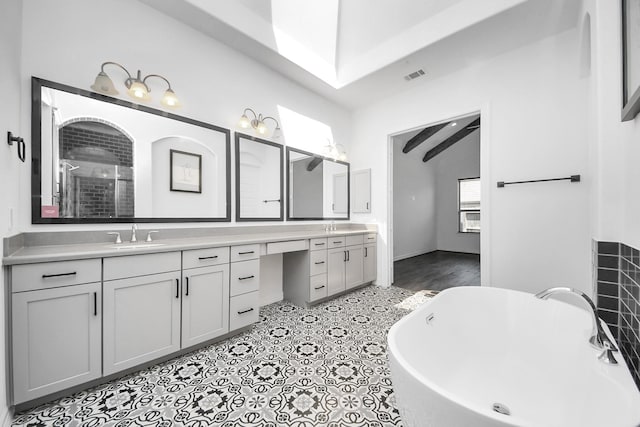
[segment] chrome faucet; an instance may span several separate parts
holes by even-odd
[[[553,287],[535,294],[535,297],[541,299],[545,300],[549,297],[555,294],[562,293],[577,295],[587,302],[592,315],[593,325],[592,335],[589,340],[590,344],[603,352],[599,357],[599,359],[608,364],[618,364],[612,353],[618,350],[614,343],[610,341],[603,329],[599,319],[595,305],[591,299],[584,293],[575,289],[567,287]]]
[[[137,230],[137,225],[134,223],[132,226],[132,232],[130,242],[133,243],[137,242],[136,232]]]

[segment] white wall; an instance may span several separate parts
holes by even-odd
[[[7,131],[12,131],[15,135],[26,137],[23,133],[19,113],[21,108],[20,85],[21,80],[20,71],[20,49],[22,1],[18,0],[8,0],[0,2],[0,15],[3,19],[3,24],[0,28],[0,56],[3,61],[3,65],[0,69],[0,91],[3,95],[3,101],[0,105],[0,131],[4,137]],[[13,148],[4,142],[0,146],[0,211],[0,239],[17,233],[15,224],[19,199],[18,193],[20,185],[21,172],[29,171],[29,163],[23,163],[18,160],[15,144]],[[5,311],[4,275],[0,275],[0,286],[3,290],[0,294],[0,339],[0,425],[9,425],[10,413],[8,409],[6,388],[5,327]]]
[[[409,83],[407,91],[354,113],[354,140],[351,146],[352,169],[372,168],[372,214],[354,215],[353,220],[378,222],[380,231],[378,249],[378,283],[388,285],[388,202],[386,192],[388,177],[387,159],[380,154],[388,151],[388,136],[429,123],[481,110],[481,173],[483,180],[483,213],[481,243],[482,284],[531,291],[560,284],[590,292],[589,190],[592,180],[589,169],[586,125],[586,83],[579,77],[579,31],[570,30],[470,66],[434,81],[427,78]],[[564,176],[582,173],[583,180],[580,184],[558,183],[524,185],[497,189],[495,182]]]
[[[21,81],[22,99],[30,100],[30,79],[32,75],[88,90],[104,61],[120,62],[132,71],[141,69],[143,74],[158,73],[168,78],[184,106],[178,114],[234,130],[244,108],[249,107],[261,113],[279,118],[279,111],[291,111],[286,120],[290,129],[296,128],[296,120],[306,119],[324,124],[334,139],[346,145],[350,139],[350,113],[337,105],[295,84],[273,71],[228,47],[141,3],[122,0],[112,0],[107,8],[100,0],[67,0],[63,5],[44,0],[34,0],[24,3],[24,25]],[[105,229],[111,227],[96,225],[30,225],[29,169],[23,167],[22,177],[26,185],[21,189],[20,214],[22,231],[74,229]],[[116,68],[107,67],[106,71],[113,79],[123,99],[129,100],[123,89],[124,73]],[[159,99],[165,88],[157,81],[150,80],[153,99],[150,105],[160,109]],[[28,137],[30,126],[30,102],[25,102],[22,108],[22,131]],[[283,124],[284,138],[287,144],[294,145],[303,141],[288,140],[287,130]],[[327,144],[326,138],[317,140],[317,152]],[[224,226],[229,224],[202,224],[184,226]]]
[[[598,240],[619,241],[640,249],[640,197],[638,197],[638,184],[640,180],[640,115],[631,121],[622,123],[620,118],[622,101],[621,30],[621,2],[613,2],[605,0],[586,0],[585,5],[585,12],[590,13],[591,27],[592,66],[590,92],[592,94],[591,103],[597,121],[589,120],[589,129],[596,135],[592,152],[592,163],[598,172],[598,181],[594,192],[592,204],[593,213],[596,217],[593,237]]]
[[[437,250],[472,253],[480,254],[480,233],[460,233],[458,217],[458,180],[464,178],[480,177],[480,131],[475,131],[452,146],[434,158],[429,162],[435,162],[436,170],[436,214]]]
[[[389,203],[393,203],[393,231],[394,261],[437,250],[436,215],[436,183],[435,162],[424,163],[420,154],[417,149],[405,154],[401,151],[408,140],[402,136],[393,137],[393,200]],[[377,193],[381,189],[372,184],[372,192]]]

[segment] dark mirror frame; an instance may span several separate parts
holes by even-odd
[[[630,87],[629,76],[631,70],[628,69],[629,65],[629,55],[632,55],[629,51],[637,40],[628,40],[627,29],[629,20],[640,18],[636,16],[629,16],[630,10],[630,3],[638,0],[621,0],[622,14],[622,87],[622,97],[623,105],[621,113],[621,118],[622,122],[633,120],[640,112],[640,87]],[[636,52],[635,55],[640,54]]]
[[[236,222],[257,221],[284,221],[284,208],[285,202],[283,199],[283,182],[284,178],[283,161],[283,153],[284,149],[282,145],[266,140],[241,133],[235,132],[235,192],[236,202],[235,200],[236,218]],[[275,147],[280,150],[279,158],[280,162],[279,169],[279,183],[280,213],[279,217],[272,217],[264,218],[256,217],[242,218],[240,215],[240,168],[240,138]]]
[[[32,77],[31,137],[32,141],[31,184],[31,196],[32,224],[87,224],[110,223],[165,223],[188,222],[231,222],[231,163],[230,130],[214,125],[119,99],[35,77]],[[226,217],[199,217],[183,218],[169,217],[155,218],[137,217],[115,218],[41,218],[41,211],[41,136],[40,132],[41,126],[41,87],[46,87],[125,107],[174,120],[209,129],[225,134],[226,166]]]
[[[286,175],[287,213],[286,217],[287,221],[321,220],[344,221],[350,220],[350,163],[342,161],[323,156],[313,153],[298,149],[287,147],[286,152],[286,160],[285,164],[286,170]],[[290,153],[291,151],[313,157],[322,158],[323,162],[325,160],[340,164],[346,165],[347,169],[347,212],[346,217],[290,217],[289,202],[291,196],[290,191],[290,169],[289,165],[290,161]]]

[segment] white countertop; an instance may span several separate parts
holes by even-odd
[[[359,230],[341,230],[329,232],[319,231],[294,231],[228,235],[182,238],[184,239],[160,239],[150,242],[155,246],[147,246],[149,242],[141,241],[133,244],[126,241],[118,245],[109,242],[65,245],[31,246],[24,247],[9,255],[4,257],[2,261],[3,265],[13,265],[57,261],[124,256],[135,254],[146,254],[225,246],[275,242],[315,238],[375,233],[375,231],[358,229]],[[124,249],[117,249],[116,246],[127,246],[137,245],[136,247]]]

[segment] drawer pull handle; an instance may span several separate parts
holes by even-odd
[[[197,258],[200,260],[202,260],[215,259],[219,257],[216,255],[213,256],[201,257]]]
[[[188,296],[189,294],[189,278],[187,277],[185,277],[186,285],[186,291],[185,295]]]
[[[326,262],[324,261],[318,261],[320,262],[315,262],[316,265],[324,264]]]
[[[316,290],[317,290],[321,289],[325,287],[325,285],[321,285],[323,286],[315,287],[313,288]]]
[[[176,279],[176,297],[178,300],[180,296],[179,294],[179,290],[180,280],[178,279]]]
[[[250,275],[250,276],[243,277],[239,277],[238,280],[245,280],[250,279],[255,277],[254,275]]]
[[[238,253],[239,255],[252,254],[255,252],[253,251],[243,251],[245,252],[240,252]]]
[[[43,274],[42,277],[43,279],[50,278],[68,276],[73,276],[77,274],[77,272],[71,272],[67,273],[51,274]]]
[[[249,308],[249,309],[241,311],[236,312],[240,315],[243,314],[245,314],[254,310],[254,308]]]
[[[376,238],[374,237],[368,237],[368,240],[372,240]]]
[[[97,316],[97,292],[95,292],[93,293],[94,301],[94,316]]]
[[[341,241],[333,241],[334,244],[340,244],[343,242]]]
[[[315,243],[315,246],[321,246],[325,245],[325,243]]]

